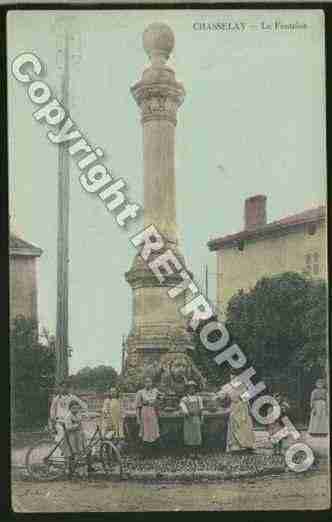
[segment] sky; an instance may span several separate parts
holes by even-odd
[[[175,49],[168,63],[185,87],[186,97],[178,112],[175,153],[177,216],[181,249],[196,281],[203,283],[203,266],[209,266],[209,298],[215,299],[216,257],[206,246],[207,240],[243,229],[244,199],[258,193],[267,195],[268,222],[324,203],[326,199],[324,20],[320,11],[247,11],[243,10],[123,11],[73,11],[75,29],[81,36],[80,62],[71,66],[69,110],[77,126],[92,145],[105,151],[104,163],[115,175],[126,180],[130,199],[143,205],[143,184],[142,132],[139,111],[129,88],[138,81],[149,62],[142,46],[142,32],[152,22],[168,23],[175,34]],[[32,115],[36,108],[28,97],[25,86],[17,81],[10,72],[10,64],[19,53],[34,52],[46,66],[46,80],[55,96],[59,95],[59,71],[55,22],[58,17],[69,12],[39,11],[11,11],[7,19],[8,64],[9,197],[11,230],[44,250],[38,262],[38,303],[40,324],[55,333],[56,307],[57,148],[46,138],[47,126],[36,121]],[[69,303],[69,343],[73,350],[70,365],[71,373],[87,365],[109,364],[120,369],[122,336],[128,335],[131,323],[131,291],[123,276],[132,263],[135,252],[129,241],[129,234],[120,229],[99,198],[89,196],[80,186],[78,169],[73,161],[70,174]],[[222,31],[194,30],[193,23],[247,23],[245,31]],[[306,29],[288,30],[261,29],[277,21],[287,24],[297,22],[308,25]],[[142,221],[137,220],[130,232],[141,230]]]

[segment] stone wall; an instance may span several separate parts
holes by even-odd
[[[308,228],[304,225],[289,233],[273,237],[266,237],[258,239],[245,241],[242,250],[235,246],[222,249],[217,252],[217,271],[218,275],[217,286],[217,301],[225,313],[229,299],[240,289],[247,290],[254,286],[259,279],[264,276],[270,276],[287,271],[293,271],[301,273],[306,272],[306,255],[318,253],[318,273],[311,272],[311,276],[325,279],[327,275],[327,250],[326,223],[317,224],[316,234],[312,235],[308,234]]]
[[[86,402],[88,406],[88,411],[93,412],[100,413],[102,410],[103,403],[106,397],[106,394],[93,392],[86,392],[88,393],[80,392],[74,392],[80,399]],[[128,393],[126,394],[122,394],[121,399],[121,404],[124,412],[131,413],[135,413],[135,401],[136,393]]]
[[[84,393],[78,393],[77,395],[84,401],[88,404],[88,410],[92,412],[97,412],[97,413],[101,412],[104,400],[106,397],[106,395],[102,393],[98,394],[93,392],[87,393],[82,392]]]
[[[36,270],[36,257],[24,256],[18,256],[14,255],[10,257],[10,318],[12,320],[19,315],[37,320],[37,293]]]

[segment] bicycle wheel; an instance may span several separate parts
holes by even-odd
[[[29,474],[33,479],[42,480],[53,480],[64,475],[66,470],[66,460],[62,455],[60,449],[58,448],[52,453],[55,447],[55,442],[48,440],[40,441],[29,449],[26,455],[25,462]]]
[[[102,441],[100,448],[100,459],[102,463],[105,472],[110,473],[108,472],[115,473],[121,475],[122,471],[122,461],[121,456],[119,451],[113,443],[109,441]]]

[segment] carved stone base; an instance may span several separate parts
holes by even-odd
[[[191,338],[184,330],[173,336],[163,333],[168,330],[166,325],[160,324],[154,328],[144,329],[139,335],[131,334],[127,340],[127,355],[126,365],[122,381],[123,390],[127,392],[135,392],[144,385],[144,376],[149,375],[153,380],[155,385],[158,386],[160,382],[161,362],[168,353],[173,353],[176,345],[176,353],[184,354],[191,344]],[[154,374],[153,368],[156,368],[158,376]]]

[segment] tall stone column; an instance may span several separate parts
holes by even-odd
[[[174,36],[170,29],[164,24],[153,24],[144,32],[143,39],[144,48],[150,59],[152,64],[143,74],[142,80],[132,87],[131,91],[141,111],[143,132],[144,182],[144,219],[147,226],[153,223],[164,236],[170,241],[176,243],[177,239],[176,217],[174,152],[175,128],[177,121],[177,110],[184,100],[185,92],[183,86],[175,80],[175,73],[165,64],[174,46]]]
[[[141,112],[141,119],[143,130],[144,188],[144,226],[154,225],[163,236],[168,248],[171,248],[181,262],[185,266],[183,258],[179,251],[176,218],[175,174],[174,161],[175,130],[177,122],[177,112],[184,99],[185,93],[182,84],[176,81],[174,71],[165,65],[174,46],[174,36],[172,30],[165,24],[153,23],[143,33],[143,46],[152,64],[143,72],[142,79],[131,88],[132,94]],[[175,302],[167,295],[167,289],[182,281],[176,274],[161,284],[137,254],[132,266],[126,277],[133,290],[133,304],[132,327],[128,340],[128,360],[131,365],[149,363],[157,359],[171,348],[183,351],[190,342],[190,337],[186,331],[185,322],[179,311],[180,301]]]

